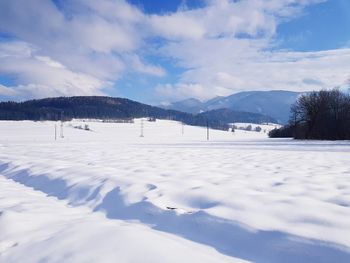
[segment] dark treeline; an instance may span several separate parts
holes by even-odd
[[[196,126],[209,126],[215,129],[228,130],[228,122],[252,122],[256,123],[269,122],[276,122],[270,117],[255,113],[239,112],[224,109],[211,111],[199,114],[194,114],[186,113],[174,110],[168,110],[144,104],[127,99],[98,96],[78,96],[76,97],[66,97],[50,98],[20,102],[0,102],[0,120],[70,120],[74,118],[99,119],[125,119],[147,117],[180,121],[186,124]]]
[[[237,111],[232,110],[224,108],[225,109],[218,109],[205,112],[199,114],[199,116],[201,116],[207,118],[211,120],[219,120],[223,122],[224,123],[232,123],[236,122],[251,123],[261,124],[262,123],[277,123],[277,120],[269,116],[264,115],[256,113]]]
[[[31,100],[23,102],[0,102],[0,120],[62,120],[70,120],[74,118],[105,119],[120,119],[131,118],[152,117],[160,119],[169,119],[184,122],[185,124],[197,126],[206,126],[208,123],[211,128],[228,130],[227,124],[219,120],[211,119],[208,121],[206,117],[172,110],[167,110],[136,102],[128,99],[97,96],[79,96],[75,97],[65,97],[51,98],[35,100]]]
[[[346,140],[350,139],[350,95],[342,93],[337,88],[332,90],[323,90],[302,95],[291,108],[291,116],[288,124],[280,129],[276,129],[270,132],[270,137],[293,137],[297,139],[335,140]]]

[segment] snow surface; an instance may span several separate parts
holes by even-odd
[[[141,121],[129,124],[74,121],[64,124],[64,138],[54,139],[54,122],[0,122],[0,262],[223,262],[350,262],[350,142],[310,141],[296,141],[289,139],[268,139],[264,133],[241,131],[237,129],[234,133],[210,130],[210,141],[206,141],[206,128],[184,126],[182,135],[182,124],[170,121],[144,122],[144,137],[140,137]],[[72,128],[87,123],[92,131],[88,131]]]
[[[246,123],[245,123],[238,123],[238,122],[230,124],[236,126],[236,129],[245,129],[249,126],[251,126],[253,132],[256,129],[254,128],[260,127],[261,129],[260,133],[261,132],[267,133],[270,131],[274,129],[282,127],[282,125],[273,123],[265,124]]]

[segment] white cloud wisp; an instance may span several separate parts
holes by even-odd
[[[215,96],[226,95],[245,90],[263,90],[284,89],[298,91],[314,90],[341,85],[350,77],[350,49],[344,48],[333,50],[313,52],[299,52],[278,49],[278,44],[275,39],[278,25],[302,15],[306,6],[320,3],[327,0],[206,0],[204,6],[191,9],[182,4],[176,12],[150,15],[124,0],[103,0],[99,1],[87,0],[59,1],[55,3],[49,0],[15,0],[0,2],[0,32],[10,35],[10,39],[0,39],[0,76],[11,76],[15,85],[1,85],[0,95],[20,99],[62,95],[95,95],[106,94],[124,74],[143,74],[165,79],[173,74],[164,61],[181,70],[178,79],[171,78],[168,84],[155,85],[154,92],[159,101],[180,99],[192,97],[204,100]],[[148,54],[153,57],[152,62],[148,58]]]

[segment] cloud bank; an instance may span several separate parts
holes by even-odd
[[[150,15],[124,0],[75,0],[69,1],[31,0],[0,1],[0,31],[5,37],[0,38],[0,76],[12,79],[13,84],[0,86],[0,97],[20,99],[72,95],[99,95],[108,94],[113,88],[122,89],[127,87],[115,87],[115,83],[127,74],[152,76],[161,80],[172,74],[161,61],[166,60],[182,71],[179,77],[176,81],[154,86],[154,93],[159,101],[180,99],[191,97],[207,99],[220,95],[227,95],[244,90],[284,89],[301,91],[332,87],[344,83],[349,77],[350,48],[315,52],[297,52],[277,49],[276,32],[278,25],[302,15],[305,7],[323,2],[326,0],[243,0],[239,1],[219,0],[209,0],[201,7],[190,9],[182,4],[176,12]]]

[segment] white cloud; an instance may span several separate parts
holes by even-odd
[[[324,2],[324,0],[271,0],[267,1],[259,0],[234,1],[222,0],[211,0],[206,8],[187,11],[180,13],[189,17],[196,17],[197,23],[203,26],[202,38],[189,38],[168,42],[161,48],[160,53],[176,61],[177,65],[185,69],[177,84],[158,86],[157,91],[162,98],[184,98],[189,97],[202,98],[226,95],[245,90],[263,90],[284,89],[298,91],[317,90],[323,88],[329,88],[339,85],[345,81],[350,75],[349,64],[350,49],[343,49],[315,52],[293,52],[285,50],[278,50],[274,38],[277,26],[284,21],[290,20],[301,14],[304,7],[310,4]],[[194,90],[193,85],[202,87]]]
[[[317,90],[323,88],[331,88],[342,84],[349,78],[350,72],[349,62],[350,58],[350,49],[343,49],[315,52],[268,51],[263,49],[268,43],[259,41],[255,42],[243,40],[222,39],[204,40],[197,42],[189,41],[178,43],[173,43],[167,46],[163,51],[173,56],[178,61],[178,65],[187,69],[182,75],[179,84],[183,88],[188,83],[201,85],[203,94],[199,97],[197,91],[188,90],[179,92],[178,88],[165,86],[167,97],[171,97],[171,89],[175,96],[183,94],[182,98],[189,97],[201,98],[227,95],[246,90],[277,90],[282,89],[298,91],[304,91]],[[160,95],[164,96],[160,88],[156,89]],[[209,51],[215,49],[215,53]]]
[[[154,32],[159,35],[168,39],[176,40],[177,39],[198,39],[202,38],[205,32],[205,28],[203,26],[196,18],[196,17],[191,15],[191,11],[187,11],[163,16],[159,15],[154,15],[150,17],[150,25]],[[186,13],[189,12],[189,14]]]
[[[78,45],[96,52],[107,53],[114,51],[127,51],[135,49],[137,45],[137,40],[131,32],[129,32],[117,23],[111,23],[105,20],[98,17],[93,17],[82,15],[84,16],[77,16],[71,21],[67,23],[67,27],[70,28],[71,39]]]
[[[211,98],[216,95],[231,95],[230,90],[222,87],[214,87],[210,89],[200,84],[196,84],[192,83],[192,84],[179,83],[174,85],[171,84],[159,85],[156,88],[156,92],[164,99],[171,101],[181,100],[187,98],[191,97],[192,98],[196,98],[200,100],[207,100]]]
[[[225,88],[229,89],[233,87],[234,86],[240,87],[244,86],[245,82],[238,76],[224,72],[219,72],[215,74],[213,81],[218,85]]]
[[[50,57],[44,56],[35,56],[35,59],[40,60],[38,61],[44,62],[47,66],[55,68],[59,68],[63,69],[66,67],[64,66],[60,63],[51,59]]]
[[[124,0],[102,0],[98,1],[92,0],[73,0],[68,3],[73,11],[77,12],[81,12],[81,7],[84,6],[88,8],[88,10],[84,10],[85,12],[88,11],[110,20],[115,21],[120,21],[123,23],[138,23],[144,19],[144,14],[138,9],[136,7],[129,4]]]
[[[181,9],[175,13],[159,15],[154,15],[150,17],[150,26],[153,27],[154,33],[169,39],[174,40],[193,39],[197,40],[208,37],[213,38],[229,36],[233,37],[240,34],[245,34],[253,37],[262,36],[272,36],[275,32],[278,23],[283,20],[287,20],[299,14],[306,5],[324,2],[325,0],[250,0],[241,1],[221,0],[208,0],[206,7],[190,10],[186,9]]]
[[[137,55],[130,55],[129,57],[128,55],[127,61],[131,64],[133,69],[138,72],[161,77],[166,75],[166,71],[160,66],[156,65],[152,65],[143,63]]]
[[[12,97],[16,95],[16,94],[15,90],[7,87],[0,84],[0,95],[6,97]]]
[[[135,63],[129,63],[123,59],[130,54],[136,54],[143,43],[143,30],[138,29],[145,17],[143,13],[123,0],[106,0],[96,1],[86,0],[62,1],[59,9],[51,0],[36,0],[30,1],[20,0],[0,1],[0,30],[15,37],[21,41],[1,41],[0,57],[11,57],[11,61],[7,59],[8,65],[1,61],[0,74],[9,74],[14,75],[18,85],[26,86],[25,90],[33,88],[32,96],[41,97],[48,94],[54,95],[59,94],[69,95],[78,94],[84,95],[89,94],[100,94],[102,89],[116,81],[126,72],[136,71],[157,76],[164,76],[165,71],[159,66],[148,63],[141,63],[141,59]],[[43,87],[47,87],[50,92],[43,92]],[[18,67],[12,66],[15,59]],[[21,53],[16,52],[22,48]],[[15,90],[21,90],[17,86]],[[30,54],[34,52],[34,57]]]
[[[37,56],[35,49],[31,49],[30,46],[22,42],[13,42],[13,45],[5,44],[0,43],[0,52],[1,56],[0,63],[0,72],[6,75],[12,75],[16,77],[17,86],[11,87],[6,87],[2,86],[1,94],[9,96],[11,94],[19,98],[56,96],[67,95],[90,95],[103,94],[101,89],[110,86],[110,83],[98,79],[86,74],[71,71],[58,62],[49,57]],[[11,52],[6,52],[9,48],[12,45]]]
[[[60,1],[60,7],[48,0],[14,0],[0,2],[0,30],[15,37],[17,41],[0,41],[0,74],[11,75],[17,84],[12,87],[1,86],[1,93],[21,97],[38,97],[60,95],[83,95],[102,94],[104,88],[111,86],[126,73],[140,73],[159,77],[170,76],[161,63],[154,63],[147,60],[148,53],[183,69],[177,82],[157,86],[154,91],[161,99],[180,99],[188,97],[206,99],[219,95],[228,95],[238,91],[247,90],[285,89],[302,91],[339,85],[349,78],[350,50],[345,48],[336,50],[319,52],[295,52],[279,50],[275,40],[277,26],[302,14],[305,6],[322,2],[327,0],[246,0],[242,1],[222,0],[207,0],[204,7],[192,9],[182,5],[177,12],[154,15],[148,15],[124,0],[82,0]]]

